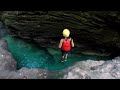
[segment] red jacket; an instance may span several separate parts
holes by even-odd
[[[62,44],[62,48],[60,48],[64,51],[69,51],[71,48],[71,40],[69,39],[64,39]]]

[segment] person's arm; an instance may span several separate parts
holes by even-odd
[[[74,47],[74,42],[72,38],[71,39],[71,46]]]
[[[59,44],[59,48],[61,48],[62,47],[63,39],[61,39]]]

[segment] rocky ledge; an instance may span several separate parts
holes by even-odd
[[[64,79],[120,79],[120,57],[116,57],[115,59],[106,61],[101,61],[103,60],[99,61],[91,61],[91,60],[79,62],[77,63],[73,66],[66,70],[68,72],[64,75]]]

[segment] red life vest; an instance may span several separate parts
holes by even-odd
[[[69,39],[64,39],[62,44],[62,48],[61,49],[65,51],[69,51],[71,48],[71,40]]]

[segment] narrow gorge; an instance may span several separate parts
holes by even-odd
[[[1,37],[0,44],[0,72],[0,79],[10,79],[8,78],[16,79],[95,79],[116,79],[120,78],[119,72],[119,67],[120,63],[119,59],[120,51],[120,34],[119,30],[120,22],[120,11],[46,11],[48,12],[40,11],[0,11],[0,39]],[[58,47],[59,42],[62,37],[62,32],[64,28],[68,28],[72,34],[70,35],[74,40],[76,46],[72,49],[67,62],[61,63],[60,60],[61,53]]]

